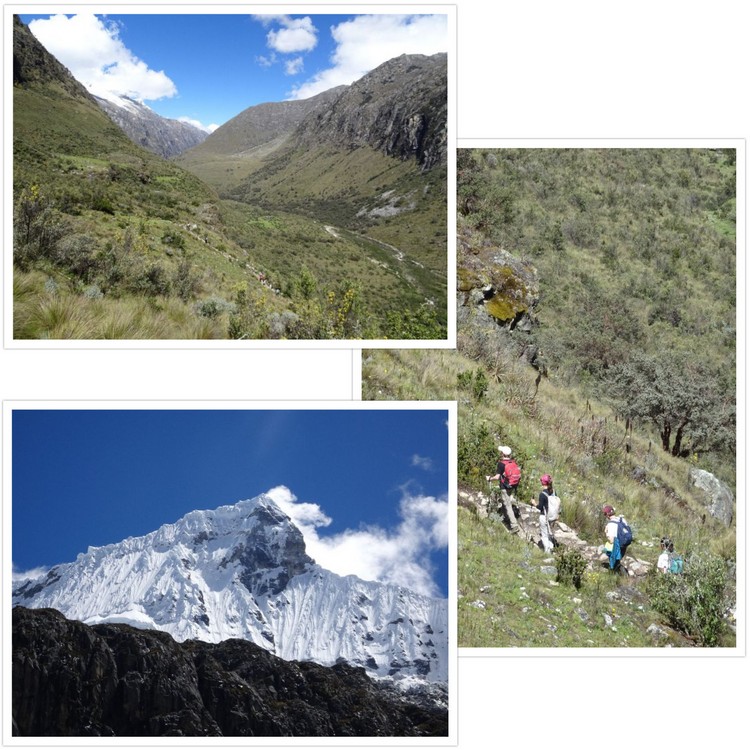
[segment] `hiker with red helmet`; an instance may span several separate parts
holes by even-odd
[[[540,482],[543,488],[538,497],[537,506],[540,512],[540,516],[539,520],[540,526],[541,542],[545,553],[549,553],[553,551],[554,547],[554,537],[550,526],[558,519],[560,506],[559,499],[555,494],[553,487],[551,475],[545,474],[540,477]]]
[[[500,492],[511,531],[516,533],[520,530],[512,505],[512,498],[516,493],[522,472],[515,460],[511,458],[512,452],[510,447],[501,445],[497,447],[502,457],[498,460],[495,476],[486,476],[487,481],[498,480]]]

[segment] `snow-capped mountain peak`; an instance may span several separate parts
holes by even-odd
[[[145,104],[128,97],[112,94],[93,96],[100,107],[119,128],[135,143],[165,158],[174,157],[197,145],[207,138],[208,132],[204,129],[197,127],[190,122],[162,117]]]
[[[131,537],[115,544],[90,548],[71,563],[56,566],[41,578],[16,583],[12,602],[28,607],[51,607],[85,623],[118,622],[167,631],[178,640],[195,639],[216,642],[234,637],[249,640],[286,659],[311,660],[328,666],[340,659],[362,666],[376,676],[415,676],[433,681],[447,681],[447,601],[425,597],[402,588],[362,580],[354,576],[339,576],[318,566],[306,553],[302,533],[268,494],[211,510],[197,510],[142,537]]]

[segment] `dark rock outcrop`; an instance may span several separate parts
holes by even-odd
[[[328,669],[312,663],[286,662],[248,642],[235,639],[216,644],[191,641],[179,644],[166,633],[139,630],[126,625],[105,624],[91,627],[67,619],[55,610],[13,609],[12,715],[14,736],[447,736],[448,728],[446,705],[427,692],[410,697],[370,680],[363,670],[341,663]]]
[[[243,571],[240,575],[240,579],[250,592],[258,596],[269,593],[278,594],[285,588],[291,578],[305,571],[314,561],[306,554],[304,539],[301,532],[295,527],[286,528],[285,517],[278,510],[267,507],[260,507],[251,514],[260,521],[248,534],[245,544],[235,550],[232,559],[237,559],[241,564]],[[274,530],[279,528],[282,523],[286,533],[275,535]]]
[[[535,321],[535,313],[540,297],[540,291],[537,270],[529,262],[520,260],[503,248],[487,245],[478,248],[472,246],[473,238],[469,230],[462,228],[458,237],[457,287],[458,307],[481,312],[481,320],[512,329],[530,330]]]

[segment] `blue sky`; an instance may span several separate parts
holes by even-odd
[[[444,409],[346,409],[288,410],[56,410],[14,409],[12,417],[12,552],[14,573],[71,561],[88,548],[143,535],[194,510],[212,508],[254,497],[273,488],[284,508],[303,529],[312,558],[335,572],[408,585],[425,593],[447,596],[448,411]]]
[[[395,15],[399,6],[384,6],[390,12],[365,15],[248,15],[197,13],[147,14],[20,14],[35,35],[92,93],[114,100],[123,95],[142,101],[163,117],[188,120],[210,131],[249,107],[263,102],[305,98],[337,85],[349,84],[387,60],[405,53],[431,54],[448,51],[448,27],[446,14]]]

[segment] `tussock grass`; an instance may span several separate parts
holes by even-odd
[[[23,326],[23,333],[31,333],[28,337],[40,339],[88,339],[95,338],[96,325],[95,320],[88,310],[73,297],[63,296],[48,296],[40,298],[26,317]]]
[[[225,337],[226,319],[208,319],[197,317],[190,305],[173,298],[161,299],[151,297],[105,298],[92,299],[68,289],[66,280],[60,277],[57,282],[52,277],[36,271],[25,273],[17,270],[14,274],[14,338],[19,339],[67,339],[86,340],[173,339],[196,338],[210,339]]]

